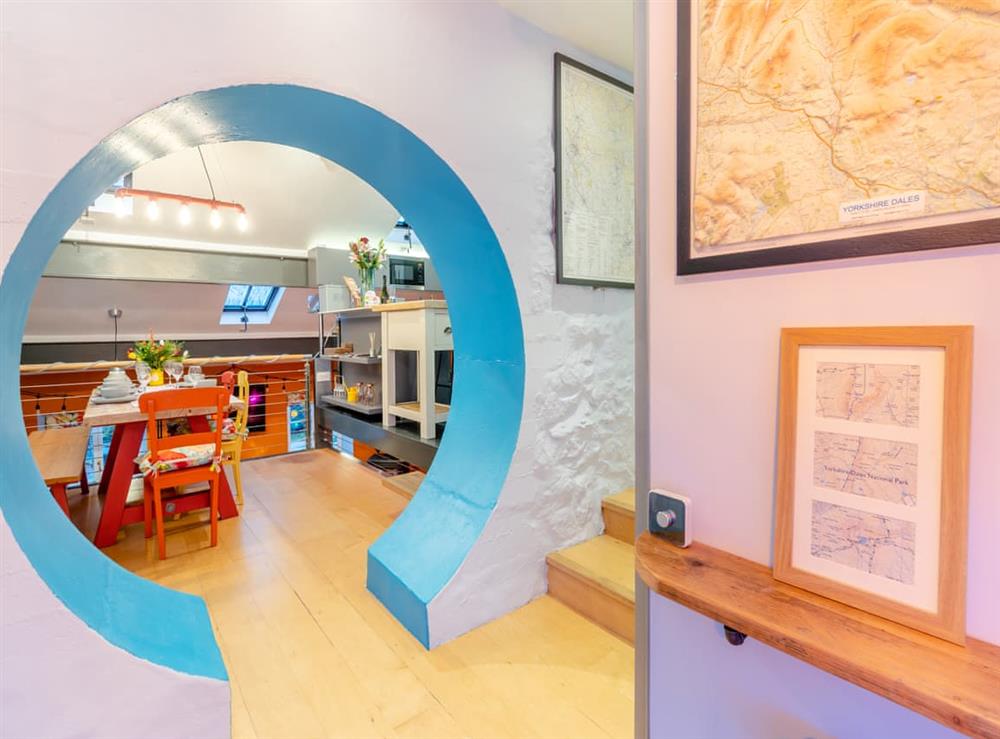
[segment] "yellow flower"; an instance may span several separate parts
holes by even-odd
[[[135,352],[133,351],[129,351],[127,355],[129,359],[135,360],[137,357]]]

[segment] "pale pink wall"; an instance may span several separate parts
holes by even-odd
[[[489,2],[363,2],[351,2],[90,2],[84,3],[4,2],[0,70],[2,76],[0,265],[4,264],[28,220],[57,181],[105,135],[146,111],[190,92],[251,82],[293,83],[331,91],[367,103],[406,126],[451,165],[475,196],[498,235],[510,266],[523,313],[526,362],[526,414],[511,470],[491,525],[467,563],[447,586],[443,607],[434,606],[435,638],[446,639],[501,614],[545,591],[545,554],[600,530],[599,497],[632,484],[630,413],[607,414],[601,424],[566,414],[568,394],[597,408],[606,394],[605,377],[631,378],[632,292],[556,285],[551,210],[553,179],[552,120],[552,53],[557,50],[600,64]],[[96,734],[74,723],[78,711],[116,712],[121,725],[139,727],[152,714],[169,730],[175,705],[123,704],[111,690],[102,702],[68,689],[51,694],[36,690],[4,719],[21,728],[37,713],[65,716],[58,735]],[[90,680],[105,664],[98,656],[65,667],[54,654],[39,652],[34,678],[59,671],[66,682]],[[3,577],[4,595],[45,587],[30,569]],[[59,649],[70,655],[93,633],[83,628],[69,634]],[[25,620],[22,625],[40,644],[52,634],[48,622]],[[573,376],[565,367],[594,366],[590,381]],[[579,460],[600,458],[609,449],[599,475]],[[178,724],[177,736],[197,734]],[[8,624],[0,640],[7,647]]]
[[[763,563],[771,564],[779,333],[781,326],[968,324],[975,325],[974,406],[971,452],[968,611],[969,635],[1000,644],[1000,328],[1000,245],[677,279],[675,272],[675,4],[649,3],[650,144],[649,212],[657,215],[650,223],[649,254],[650,392],[652,483],[692,497],[695,508],[695,539]],[[651,736],[741,733],[748,736],[876,735],[885,731],[935,733],[942,729],[902,709],[759,645],[737,649],[719,647],[721,633],[702,618],[654,596],[651,606]],[[683,644],[680,662],[669,654]],[[724,695],[744,697],[726,703]]]

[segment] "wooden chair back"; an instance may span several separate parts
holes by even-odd
[[[147,446],[152,460],[157,461],[159,452],[182,446],[214,443],[215,449],[214,456],[219,457],[221,453],[222,428],[230,396],[225,387],[212,387],[185,389],[175,389],[146,393],[140,396],[138,400],[140,410],[147,415]],[[162,414],[169,414],[170,417],[195,415],[214,416],[216,425],[212,431],[190,433],[161,437],[158,431],[158,421],[163,419]],[[178,415],[177,411],[188,411]]]
[[[249,408],[249,377],[247,371],[241,369],[238,373],[236,383],[236,397],[242,401],[242,405],[237,411],[234,421],[237,432],[241,434],[246,430]]]

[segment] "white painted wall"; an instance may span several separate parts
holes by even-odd
[[[40,739],[52,737],[96,737],[125,736],[163,739],[229,737],[230,685],[225,681],[181,675],[171,670],[137,658],[111,645],[68,610],[41,581],[14,540],[0,512],[0,562],[2,566],[2,650],[0,656],[0,737],[7,739]]]
[[[685,278],[675,278],[675,5],[650,2],[649,7],[649,268],[651,483],[692,497],[696,513],[694,539],[759,562],[771,564],[779,337],[781,326],[969,324],[975,325],[974,394],[971,456],[967,628],[971,636],[1000,644],[1000,494],[1000,470],[995,453],[1000,444],[1000,334],[1000,245]],[[654,737],[863,737],[952,735],[946,728],[752,640],[735,649],[724,642],[721,626],[655,595],[650,606],[650,734]]]
[[[552,53],[557,50],[587,58],[491,3],[177,3],[158,4],[90,3],[85,4],[5,3],[3,16],[2,85],[2,263],[6,262],[26,223],[49,190],[100,139],[140,113],[188,92],[247,82],[290,82],[325,89],[359,99],[403,123],[450,163],[476,197],[496,231],[511,267],[523,314],[527,363],[525,416],[513,467],[487,534],[431,614],[437,616],[444,605],[456,617],[434,632],[438,640],[466,630],[545,591],[544,554],[600,531],[599,498],[632,482],[632,292],[554,286],[552,106]],[[20,705],[27,711],[59,711],[70,723],[79,702],[71,690],[58,695],[42,694]],[[36,668],[88,679],[92,665],[64,665],[43,659]],[[18,636],[40,644],[50,635],[43,620]],[[148,705],[106,705],[126,725],[131,709],[148,715]],[[14,594],[26,586],[5,577],[4,588]]]

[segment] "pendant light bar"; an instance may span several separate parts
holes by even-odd
[[[203,205],[215,208],[223,208],[232,209],[240,213],[245,213],[246,209],[242,204],[212,199],[179,194],[123,187],[116,189],[114,193],[115,197],[144,197],[151,200],[169,200],[189,204]]]
[[[179,194],[125,187],[115,189],[114,195],[117,203],[123,202],[126,197],[136,197],[148,199],[147,214],[150,219],[156,220],[159,214],[158,201],[172,201],[181,203],[180,217],[182,224],[187,225],[191,220],[190,205],[201,205],[211,208],[210,222],[213,228],[218,228],[222,224],[220,210],[225,209],[232,210],[238,213],[237,228],[241,231],[246,231],[248,227],[248,220],[246,214],[246,209],[241,203],[222,201],[212,198],[205,198]],[[124,215],[124,207],[115,207],[119,216]]]

